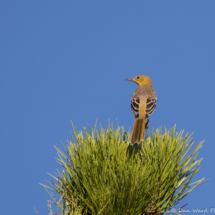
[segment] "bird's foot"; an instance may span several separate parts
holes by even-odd
[[[148,118],[145,124],[145,129],[147,130],[149,127],[149,120]]]

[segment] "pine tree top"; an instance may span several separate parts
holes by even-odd
[[[166,213],[177,204],[196,187],[205,182],[204,178],[195,182],[191,182],[192,177],[199,171],[199,166],[202,160],[197,160],[198,150],[202,147],[203,141],[197,144],[189,154],[187,154],[194,142],[192,136],[187,133],[183,137],[183,131],[176,133],[176,125],[168,132],[166,128],[163,135],[161,128],[153,131],[138,145],[130,146],[128,141],[130,134],[125,132],[123,127],[114,130],[113,126],[106,129],[97,130],[95,125],[95,128],[90,127],[90,132],[84,127],[82,132],[78,133],[76,128],[73,127],[74,138],[69,142],[65,148],[66,154],[60,149],[56,147],[59,158],[56,160],[62,165],[63,169],[62,175],[58,170],[57,176],[52,176],[57,182],[49,183],[51,187],[43,185],[55,202],[61,209],[64,214],[91,214],[95,215],[99,214],[114,215],[131,214],[133,215]],[[50,188],[61,195],[59,202],[49,191]],[[126,154],[126,147],[128,150]]]

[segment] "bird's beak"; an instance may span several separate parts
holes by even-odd
[[[130,79],[125,79],[126,81],[130,81],[135,82],[135,79],[133,78],[128,78]]]

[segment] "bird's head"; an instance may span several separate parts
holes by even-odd
[[[133,78],[127,79],[126,80],[126,81],[130,81],[134,82],[140,86],[143,85],[148,84],[152,84],[152,83],[151,79],[147,76],[143,75],[139,75]]]

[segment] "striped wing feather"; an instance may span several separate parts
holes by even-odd
[[[135,116],[135,118],[138,118],[139,116],[139,107],[140,101],[139,97],[134,97],[136,98],[132,98],[131,103],[131,109]]]
[[[146,112],[145,119],[148,119],[151,114],[153,113],[156,107],[157,102],[157,98],[153,98],[149,97],[147,98],[146,107]],[[131,109],[133,113],[134,114],[136,119],[139,117],[139,107],[140,101],[139,97],[134,97],[136,98],[132,98],[131,103]]]
[[[157,102],[157,98],[149,98],[151,97],[147,98],[146,107],[146,112],[145,119],[148,119],[149,117],[154,111],[156,107]]]

